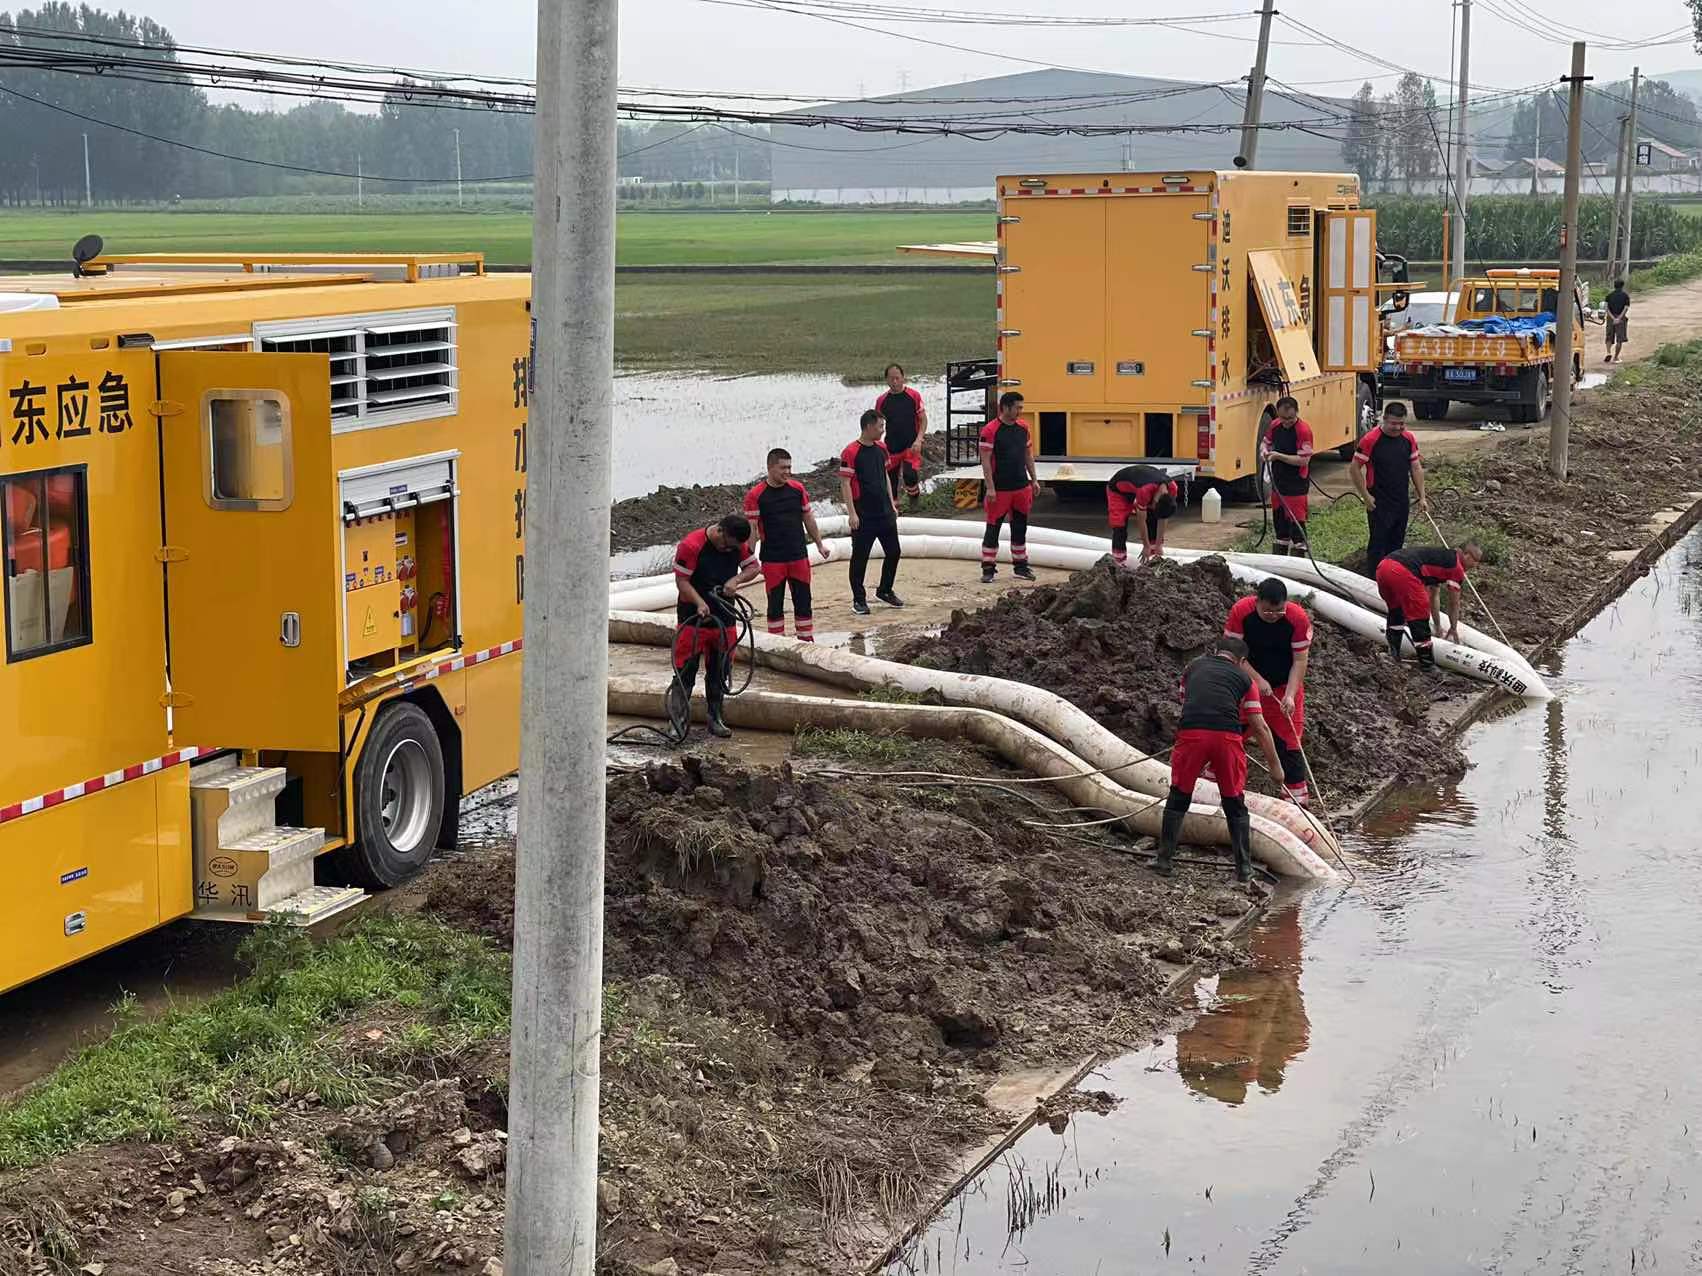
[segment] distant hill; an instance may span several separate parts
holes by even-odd
[[[1677,91],[1684,93],[1702,104],[1702,69],[1689,69],[1654,75],[1650,78],[1664,81]]]

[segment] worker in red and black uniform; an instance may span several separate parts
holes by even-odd
[[[1179,493],[1178,484],[1161,468],[1145,464],[1134,464],[1119,470],[1107,484],[1108,521],[1112,534],[1112,557],[1119,566],[1126,566],[1128,524],[1133,513],[1142,548],[1140,560],[1143,564],[1161,557],[1168,519],[1174,514]]]
[[[751,525],[742,515],[733,514],[706,528],[698,528],[687,535],[677,546],[674,570],[679,597],[677,612],[679,625],[672,653],[677,679],[669,695],[682,697],[688,707],[702,656],[709,655],[705,684],[708,730],[721,739],[732,736],[722,717],[723,698],[730,681],[730,663],[739,636],[737,616],[726,595],[757,577],[761,565],[751,550]]]
[[[1445,638],[1457,642],[1461,589],[1468,571],[1483,561],[1480,545],[1470,541],[1456,549],[1437,547],[1414,547],[1394,552],[1383,559],[1376,572],[1376,584],[1387,609],[1386,639],[1391,656],[1399,663],[1403,629],[1412,639],[1421,668],[1434,672],[1433,629],[1441,629],[1442,611],[1440,592],[1445,586],[1448,592],[1447,610],[1449,625]]]
[[[874,408],[886,422],[885,444],[889,453],[889,480],[895,503],[901,487],[908,496],[911,507],[915,507],[920,498],[919,473],[922,462],[921,447],[927,424],[927,413],[920,393],[906,384],[905,372],[900,364],[888,364],[884,374],[888,389],[877,398]]]
[[[1241,598],[1230,609],[1223,633],[1247,643],[1249,664],[1257,675],[1264,719],[1273,736],[1282,765],[1282,781],[1287,794],[1301,806],[1309,801],[1306,767],[1301,748],[1305,711],[1305,681],[1312,638],[1311,620],[1303,607],[1288,598],[1287,587],[1280,578],[1270,577],[1260,582],[1255,594]]]
[[[1219,636],[1211,652],[1191,662],[1182,676],[1183,709],[1171,757],[1171,783],[1164,812],[1155,871],[1168,876],[1196,784],[1208,764],[1215,774],[1235,859],[1237,877],[1245,882],[1251,875],[1250,816],[1244,797],[1247,763],[1243,731],[1259,742],[1273,774],[1280,774],[1281,762],[1264,719],[1254,671],[1247,662],[1248,645],[1238,638]]]
[[[1027,522],[1033,506],[1036,478],[1032,438],[1028,424],[1020,418],[1024,397],[1014,390],[1000,396],[997,418],[982,427],[979,448],[986,487],[985,508],[986,526],[981,555],[982,583],[990,583],[996,578],[998,543],[1001,526],[1008,515],[1011,523],[1011,553],[1014,575],[1030,581],[1036,578],[1027,560],[1026,540]]]
[[[853,613],[868,616],[869,609],[865,596],[866,567],[874,544],[878,541],[884,553],[876,598],[893,608],[905,606],[894,590],[901,551],[897,527],[897,508],[887,479],[889,454],[882,440],[886,422],[877,411],[867,410],[860,417],[860,435],[841,454],[839,471],[842,499],[848,513],[852,547],[849,574]]]
[[[1308,556],[1306,530],[1308,511],[1309,468],[1313,452],[1313,434],[1307,422],[1300,418],[1297,399],[1283,395],[1274,405],[1274,419],[1265,439],[1265,459],[1269,464],[1270,494],[1275,552],[1279,555]]]
[[[744,512],[760,542],[760,555],[767,599],[767,631],[771,634],[785,634],[784,610],[788,583],[792,594],[795,636],[801,641],[814,642],[811,585],[811,566],[806,547],[806,533],[825,563],[830,556],[811,509],[809,495],[803,484],[792,478],[792,457],[786,449],[774,448],[767,455],[767,476],[745,495]]]
[[[1382,424],[1371,430],[1359,440],[1352,460],[1351,479],[1367,510],[1369,537],[1365,574],[1374,576],[1383,557],[1403,547],[1410,510],[1408,488],[1409,478],[1417,492],[1421,512],[1428,513],[1424,472],[1418,444],[1407,425],[1405,405],[1396,401],[1385,406]]]

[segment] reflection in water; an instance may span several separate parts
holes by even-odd
[[[1190,1090],[1233,1106],[1245,1102],[1249,1085],[1256,1083],[1265,1093],[1275,1093],[1283,1082],[1285,1068],[1307,1048],[1310,1028],[1300,987],[1301,933],[1299,905],[1290,905],[1264,921],[1256,929],[1249,944],[1250,965],[1219,977],[1216,1002],[1176,1039],[1176,1061],[1179,1074]]]

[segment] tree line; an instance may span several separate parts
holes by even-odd
[[[349,109],[336,101],[310,100],[276,111],[213,102],[174,67],[176,45],[168,29],[146,17],[56,2],[0,15],[0,47],[90,49],[83,43],[36,32],[97,36],[136,46],[133,53],[160,65],[147,81],[31,69],[7,69],[0,88],[0,202],[10,205],[70,205],[84,200],[84,135],[87,139],[94,197],[101,202],[148,202],[300,194],[350,193],[363,173],[366,193],[415,191],[432,183],[454,184],[458,130],[461,174],[465,183],[529,180],[532,168],[532,116],[511,111],[438,109],[411,101],[408,82],[400,79],[376,112]],[[620,125],[621,175],[669,182],[769,178],[766,129],[631,122]]]

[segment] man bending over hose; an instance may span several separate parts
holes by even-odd
[[[732,646],[737,640],[737,617],[727,595],[758,576],[761,564],[751,550],[751,525],[742,515],[733,514],[706,528],[695,529],[678,544],[674,569],[679,598],[677,607],[678,629],[672,650],[677,682],[669,696],[682,695],[687,713],[701,658],[707,652],[710,661],[705,681],[707,727],[712,735],[725,739],[732,734],[722,717],[723,698],[730,681]]]
[[[1162,556],[1164,535],[1168,520],[1175,512],[1179,488],[1166,471],[1152,465],[1134,464],[1119,470],[1107,484],[1106,494],[1109,524],[1112,534],[1112,557],[1119,566],[1126,566],[1127,555],[1128,524],[1132,513],[1142,548],[1140,561],[1144,564]]]
[[[1281,774],[1282,763],[1264,718],[1246,643],[1235,637],[1219,636],[1209,653],[1192,661],[1182,676],[1183,709],[1171,757],[1171,783],[1165,808],[1154,872],[1168,876],[1173,870],[1175,853],[1196,784],[1208,763],[1214,771],[1234,853],[1237,879],[1245,881],[1251,877],[1250,816],[1244,797],[1247,763],[1243,729],[1258,741],[1273,775]]]
[[[1383,559],[1376,570],[1376,584],[1387,608],[1386,639],[1391,656],[1400,662],[1402,630],[1411,636],[1421,669],[1433,673],[1436,669],[1433,647],[1433,627],[1441,628],[1442,608],[1439,594],[1442,587],[1447,587],[1448,641],[1457,641],[1461,588],[1468,571],[1482,562],[1483,552],[1476,542],[1468,542],[1457,549],[1438,547],[1411,547],[1394,552]]]
[[[1301,749],[1305,710],[1304,686],[1313,629],[1307,612],[1297,603],[1289,600],[1286,586],[1280,578],[1270,577],[1260,582],[1255,594],[1239,599],[1229,611],[1224,634],[1246,642],[1249,663],[1257,676],[1264,719],[1271,732],[1282,764],[1281,775],[1286,793],[1303,806],[1310,800],[1306,768]]]

